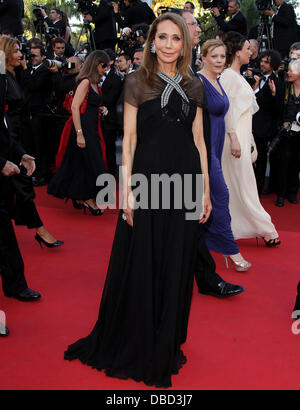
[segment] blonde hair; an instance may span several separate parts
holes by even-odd
[[[209,52],[214,50],[216,48],[221,46],[224,47],[225,53],[226,51],[226,47],[222,40],[218,39],[209,39],[211,40],[207,40],[201,47],[201,52],[202,56],[206,57]]]
[[[89,54],[85,60],[85,61],[77,77],[76,78],[77,82],[81,79],[85,77],[87,77],[90,81],[90,82],[95,84],[99,82],[100,80],[100,76],[97,68],[100,63],[105,63],[109,66],[110,59],[108,55],[104,51],[100,50],[96,50]]]
[[[8,65],[10,58],[12,55],[13,54],[15,45],[17,45],[20,47],[20,41],[14,38],[4,37],[0,37],[0,50],[4,52],[5,53],[6,61],[6,66]]]
[[[192,44],[188,28],[184,18],[174,13],[163,13],[153,22],[150,28],[146,42],[143,55],[143,61],[140,69],[140,73],[143,79],[150,84],[153,84],[158,68],[157,54],[151,52],[151,46],[154,40],[157,30],[159,24],[164,21],[171,21],[180,29],[183,41],[182,54],[177,61],[177,69],[185,81],[189,80],[191,77],[189,64],[190,65],[192,57]]]
[[[292,71],[293,73],[298,74],[300,73],[300,59],[296,59],[298,60],[293,60],[289,63],[289,67]]]

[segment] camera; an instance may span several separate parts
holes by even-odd
[[[256,0],[255,3],[258,10],[261,11],[267,10],[272,8],[272,0]]]
[[[218,8],[221,14],[225,15],[227,13],[228,7],[228,0],[215,0],[211,1],[207,0],[203,0],[202,3],[204,9],[207,9]]]
[[[161,14],[169,12],[178,13],[179,11],[179,9],[177,8],[170,7],[164,6],[162,6],[157,9],[159,10]]]
[[[76,2],[78,4],[77,11],[85,15],[90,14],[93,16],[95,14],[97,6],[94,4],[92,0],[75,0],[75,4]]]
[[[55,60],[47,59],[46,58],[43,62],[43,63],[47,68],[51,68],[57,65],[57,67],[61,70],[70,70],[74,68],[75,68],[75,62],[63,62]]]
[[[286,72],[288,71],[289,65],[292,60],[291,58],[287,57],[285,57],[282,61],[281,59],[280,67],[281,71]]]
[[[37,20],[41,20],[44,21],[44,18],[41,12],[40,8],[44,9],[45,10],[46,10],[46,6],[44,5],[33,4],[33,7],[36,7],[33,9],[33,13]]]
[[[45,34],[46,34],[46,42],[50,42],[53,38],[61,36],[60,35],[60,30],[54,27],[48,27]]]
[[[252,75],[250,76],[244,76],[244,77],[251,87],[255,84],[256,81],[254,76],[264,77],[260,70],[252,67],[248,67],[248,69],[252,71]]]

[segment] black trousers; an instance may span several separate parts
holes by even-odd
[[[118,135],[116,130],[110,130],[103,128],[102,127],[103,137],[105,142],[106,150],[106,154],[108,170],[109,173],[115,176],[116,174],[116,143],[117,135]]]
[[[17,241],[13,226],[7,208],[7,202],[3,200],[0,200],[0,268],[2,280],[2,285],[3,291],[6,296],[11,296],[22,291],[28,287],[24,274],[24,265]]]
[[[198,243],[196,265],[195,278],[199,291],[203,290],[207,290],[208,288],[215,289],[219,283],[223,280],[216,272],[216,265],[206,245],[203,226],[199,223],[198,232]]]
[[[300,160],[300,132],[290,132],[288,136],[285,136],[282,140],[278,149],[280,155],[279,160],[278,175],[277,173],[278,181],[277,185],[278,191],[277,190],[278,196],[284,197],[294,193],[296,195],[299,189],[299,182]]]
[[[15,225],[24,225],[29,228],[27,229],[38,228],[44,225],[40,217],[34,202],[35,196],[32,180],[32,178],[26,175],[26,170],[21,167],[21,173],[10,177],[10,188],[11,190],[10,195],[11,199],[10,208],[10,213],[11,217],[15,220]]]
[[[255,143],[256,145],[258,154],[257,159],[254,166],[254,170],[256,179],[257,186],[259,196],[260,195],[262,194],[265,182],[266,171],[267,165],[267,156],[268,142],[268,138],[259,138],[254,134]]]
[[[50,123],[49,116],[44,115],[41,113],[31,113],[31,126],[34,143],[35,151],[34,155],[36,162],[36,171],[37,175],[41,178],[46,178],[50,175],[51,157],[52,152],[51,147],[51,139],[55,133],[55,127]]]

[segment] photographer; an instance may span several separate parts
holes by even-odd
[[[195,10],[195,6],[192,2],[188,1],[184,4],[184,10],[185,10],[191,13],[192,14],[194,14]]]
[[[58,30],[60,36],[64,37],[65,36],[66,28],[66,24],[62,17],[61,11],[57,8],[53,8],[50,10],[49,17],[47,15],[44,9],[39,7],[38,7],[44,19],[44,22],[49,26],[47,27],[52,27]]]
[[[132,31],[137,47],[137,48],[144,47],[146,42],[147,36],[149,29],[149,25],[143,23],[141,24],[137,24],[132,27]]]
[[[114,15],[112,2],[108,0],[101,0],[99,6],[97,6],[95,10],[95,14],[91,15],[90,13],[86,14],[84,18],[85,22],[91,22],[95,23],[94,37],[96,46],[96,49],[101,50],[108,48],[114,49],[117,41],[116,23],[113,14]]]
[[[22,35],[24,31],[23,28],[22,20],[24,16],[24,0],[2,0],[0,3],[0,33],[7,30],[15,36]]]
[[[239,33],[243,35],[247,35],[247,22],[245,16],[241,13],[240,8],[240,0],[230,0],[228,3],[228,13],[231,17],[230,21],[228,22],[225,21],[225,16],[221,14],[218,7],[212,7],[212,11],[217,23],[222,31],[225,32],[234,31]]]
[[[118,122],[116,107],[123,87],[123,82],[120,76],[114,72],[114,61],[116,57],[114,51],[107,48],[105,51],[108,55],[110,59],[108,68],[102,77],[101,86],[103,102],[103,106],[107,107],[109,113],[104,117],[102,119],[101,125],[106,148],[107,166],[109,174],[116,175],[116,140],[120,131],[120,126]]]
[[[133,66],[136,68],[138,68],[142,63],[144,49],[142,48],[138,48],[140,49],[136,49],[133,55]]]
[[[284,2],[284,0],[274,0],[274,4],[278,7],[276,12],[271,8],[263,11],[263,15],[272,17],[272,28],[271,32],[273,32],[272,39],[273,37],[273,48],[280,52],[282,58],[288,57],[290,47],[293,42],[297,40],[297,28],[296,17],[295,12],[293,6]]]
[[[55,106],[55,112],[53,118],[53,126],[52,154],[51,156],[53,160],[56,157],[61,137],[62,132],[66,122],[70,116],[70,113],[64,109],[63,105],[65,100],[66,95],[74,89],[76,84],[76,78],[82,67],[82,60],[78,57],[74,56],[69,58],[60,70],[56,64],[49,68],[52,74],[53,96],[52,105]]]
[[[51,44],[49,44],[49,49],[46,56],[48,59],[55,60],[62,62],[66,62],[67,60],[66,56],[65,55],[65,42],[62,38],[58,37],[55,37],[51,42]]]
[[[150,26],[155,19],[155,15],[150,6],[146,3],[140,0],[124,0],[124,5],[125,3],[126,8],[124,12],[124,19],[117,13],[115,13],[117,22],[122,28],[127,27],[132,28],[135,24],[145,23]],[[115,11],[117,11],[117,6],[115,6]]]
[[[277,193],[278,195],[276,205],[281,207],[284,206],[284,202],[285,198],[288,198],[289,202],[296,205],[298,202],[297,195],[299,188],[300,154],[300,67],[300,60],[292,60],[289,65],[288,74],[287,72],[288,82],[286,88],[284,103],[283,124],[282,132],[279,144],[277,148],[278,154],[278,169],[277,184],[278,188]]]
[[[263,191],[267,164],[267,152],[268,144],[275,136],[277,130],[279,118],[282,114],[284,94],[283,84],[274,73],[279,67],[281,60],[280,54],[274,50],[267,50],[259,55],[261,77],[255,76],[256,82],[253,88],[256,95],[256,99],[260,109],[253,115],[252,126],[252,130],[258,153],[257,161],[254,168],[258,191],[258,194],[261,195]]]
[[[30,120],[34,143],[37,166],[37,172],[39,179],[38,185],[45,185],[49,174],[50,163],[49,158],[48,149],[51,130],[51,125],[48,106],[51,101],[52,88],[51,73],[43,63],[45,59],[45,50],[41,47],[35,47],[30,50],[31,56],[29,66],[25,64],[21,80],[21,84],[24,94],[24,102],[29,112]]]

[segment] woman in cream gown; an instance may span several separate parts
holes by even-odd
[[[229,67],[222,73],[220,81],[229,99],[230,107],[225,117],[226,135],[222,158],[222,167],[224,176],[230,195],[229,207],[232,220],[231,225],[235,239],[262,237],[268,246],[275,246],[279,244],[278,234],[271,220],[270,216],[260,204],[252,162],[256,159],[257,153],[252,133],[252,116],[259,108],[256,101],[255,95],[251,87],[240,73],[240,67],[249,62],[251,54],[249,41],[237,33],[229,32],[224,42],[227,47],[227,62]]]

